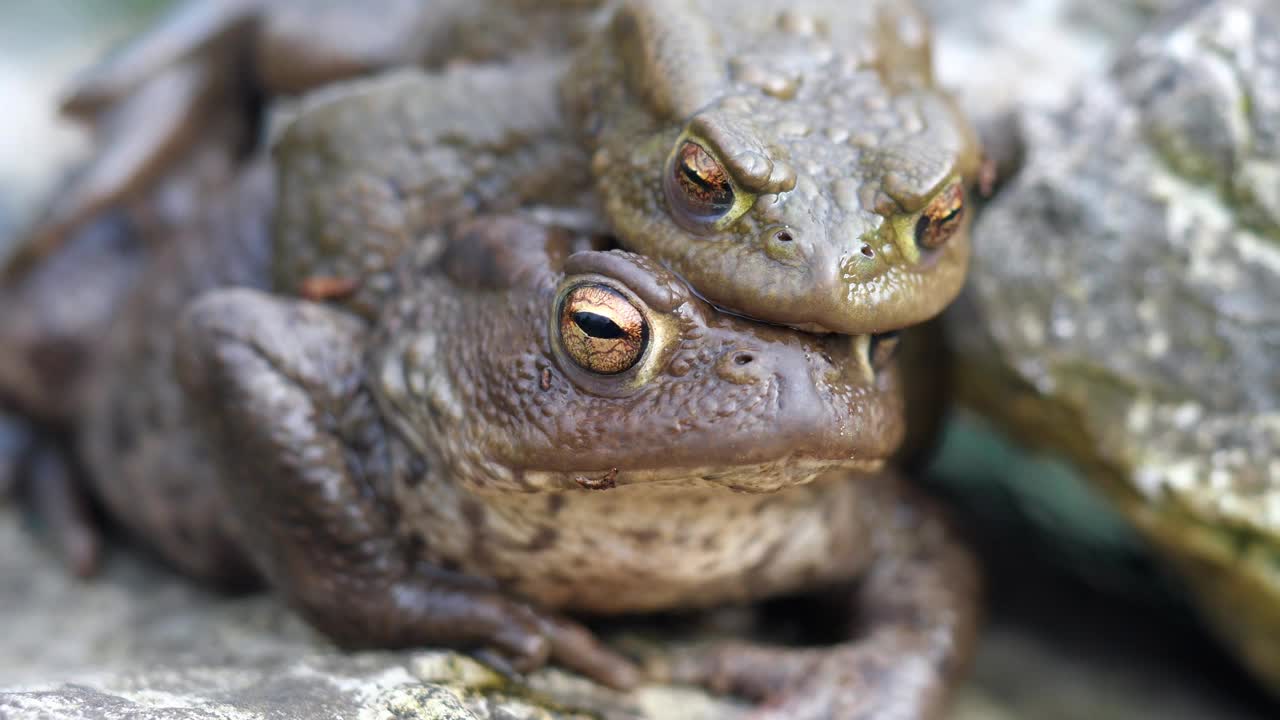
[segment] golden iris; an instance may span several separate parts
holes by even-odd
[[[964,212],[964,192],[961,186],[957,183],[950,186],[932,200],[926,207],[916,224],[915,235],[918,246],[927,250],[938,249],[954,236],[962,224]]]
[[[735,206],[735,193],[727,171],[721,163],[701,145],[691,140],[685,140],[675,154],[667,179],[668,195],[676,211],[682,214],[684,220],[699,223],[711,223],[728,213]]]
[[[644,314],[622,293],[604,284],[585,284],[573,288],[566,292],[560,306],[558,323],[561,343],[567,355],[583,369],[603,375],[619,374],[633,368],[642,357],[649,341],[649,326]]]

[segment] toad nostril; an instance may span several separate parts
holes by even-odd
[[[716,360],[715,371],[719,378],[736,385],[749,385],[767,380],[774,367],[767,356],[762,356],[757,352],[734,349],[724,353]]]

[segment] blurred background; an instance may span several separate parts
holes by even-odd
[[[110,2],[65,0],[34,2],[27,0],[0,0],[0,97],[4,110],[0,125],[0,239],[9,239],[20,221],[51,190],[60,170],[87,148],[87,139],[78,127],[58,120],[57,102],[70,77],[126,37],[143,22],[168,4],[162,0],[114,0]]]

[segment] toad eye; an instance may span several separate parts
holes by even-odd
[[[696,226],[708,226],[724,216],[735,207],[735,192],[726,169],[710,152],[697,142],[684,140],[674,155],[664,183],[668,199],[678,221]]]
[[[941,247],[956,234],[962,223],[964,212],[964,191],[958,183],[950,186],[936,197],[927,205],[916,224],[915,237],[918,247],[927,250],[935,250]]]
[[[604,375],[615,375],[629,370],[639,362],[649,342],[649,324],[641,310],[628,298],[616,290],[603,284],[593,283],[573,287],[564,294],[558,313],[559,340],[565,352],[577,365],[591,372]]]

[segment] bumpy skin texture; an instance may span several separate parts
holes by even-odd
[[[0,284],[0,376],[0,405],[41,423],[56,424],[71,421],[83,407],[87,377],[105,339],[106,327],[137,275],[144,249],[124,212],[104,214],[71,237],[64,249],[21,277]]]
[[[212,451],[203,435],[191,428],[193,412],[173,376],[174,321],[190,299],[198,293],[223,286],[266,287],[270,252],[267,217],[272,205],[273,174],[265,162],[255,162],[220,192],[206,196],[184,225],[147,255],[139,282],[132,287],[111,322],[77,433],[79,454],[91,472],[93,488],[114,517],[145,538],[169,561],[191,575],[225,586],[242,586],[255,578],[233,538],[236,527],[219,491],[220,476],[210,460]]]
[[[553,91],[566,66],[563,60],[539,58],[511,65],[460,65],[435,74],[405,69],[308,98],[273,150],[280,167],[280,205],[276,216],[274,279],[278,291],[308,295],[319,279],[328,278],[340,285],[354,281],[348,305],[369,316],[381,304],[391,287],[394,262],[406,248],[481,212],[500,212],[540,203],[552,204],[561,218],[572,212],[594,223],[587,159],[561,114]]]
[[[977,596],[973,562],[941,519],[935,507],[890,472],[877,478],[860,480],[857,502],[861,513],[878,527],[875,549],[877,557],[862,576],[858,592],[829,591],[825,600],[837,611],[848,611],[856,640],[821,649],[767,647],[737,642],[690,648],[673,654],[662,669],[666,678],[703,684],[721,692],[731,692],[764,701],[767,706],[752,717],[769,720],[921,718],[942,716],[949,685],[963,671],[975,628],[972,607],[957,599]]]
[[[219,448],[220,481],[240,545],[269,581],[323,630],[350,644],[446,643],[487,646],[522,668],[551,658],[609,683],[629,684],[633,671],[577,628],[516,598],[532,599],[542,608],[612,613],[710,605],[865,579],[848,597],[870,637],[825,651],[783,652],[771,667],[726,664],[726,652],[708,650],[673,660],[679,678],[742,691],[817,718],[853,702],[931,718],[967,648],[973,625],[973,567],[932,510],[912,499],[894,477],[851,474],[876,469],[901,439],[901,407],[891,369],[870,367],[866,338],[834,341],[719,315],[653,262],[620,252],[579,251],[583,242],[524,221],[491,219],[471,224],[449,243],[421,245],[399,268],[401,288],[372,328],[337,309],[236,288],[207,294],[186,311],[179,330],[177,367],[194,413]],[[559,298],[584,283],[608,285],[631,300],[649,321],[651,343],[634,369],[611,377],[589,373],[563,354],[553,322]]]
[[[193,145],[201,145],[228,109],[250,124],[261,123],[265,101],[397,65],[416,64],[435,67],[451,60],[500,60],[532,51],[555,54],[578,44],[600,0],[448,0],[426,3],[415,0],[187,0],[163,16],[152,29],[82,75],[63,101],[63,113],[88,125],[98,139],[98,153],[58,197],[2,272],[7,278],[19,276],[66,241],[75,230],[107,209],[138,200],[184,161]]]
[[[590,170],[602,199],[596,214],[624,247],[663,260],[715,304],[742,315],[813,331],[873,334],[929,320],[954,298],[963,282],[969,253],[966,216],[938,246],[916,238],[928,202],[975,175],[975,136],[947,96],[932,86],[927,25],[913,5],[894,3],[668,2],[447,3],[428,12],[409,3],[384,0],[386,20],[357,3],[327,2],[303,22],[294,3],[267,4],[245,0],[217,10],[188,5],[135,45],[86,77],[67,105],[80,115],[96,115],[109,138],[113,127],[132,128],[89,168],[87,190],[73,189],[44,225],[44,240],[65,231],[76,219],[150,183],[197,131],[209,103],[242,104],[250,116],[268,99],[394,65],[434,63],[451,58],[503,59],[535,49],[510,66],[448,70],[442,78],[396,88],[424,95],[394,103],[363,87],[351,102],[368,103],[365,129],[351,106],[314,121],[308,151],[317,160],[283,194],[294,228],[307,208],[339,202],[357,214],[398,225],[357,256],[325,231],[316,245],[284,237],[277,287],[319,297],[354,293],[356,307],[376,305],[387,259],[402,245],[399,227],[425,225],[429,231],[473,212],[504,210],[523,202],[555,203],[573,189],[584,206],[583,176]],[[691,226],[667,188],[673,151],[686,136],[707,148],[725,169],[737,204],[712,227]],[[164,113],[149,123],[108,122],[104,117],[144,108],[147,95],[166,91]],[[578,59],[563,79],[564,115],[555,102],[560,64],[547,60],[581,44]],[[404,187],[435,190],[405,199]],[[19,261],[24,261],[49,243],[39,241]],[[580,154],[589,148],[596,153],[588,165]]]
[[[719,314],[652,261],[620,252],[586,251],[583,239],[522,221],[487,219],[450,238],[427,238],[401,259],[390,300],[372,327],[352,313],[244,288],[265,282],[267,241],[262,213],[271,180],[259,167],[222,195],[211,195],[182,236],[151,254],[114,324],[79,438],[96,487],[112,512],[187,572],[223,582],[263,577],[321,629],[346,645],[451,644],[475,648],[496,665],[527,669],[551,659],[615,686],[634,684],[636,669],[551,610],[622,612],[712,605],[867,579],[847,592],[851,612],[873,635],[824,651],[755,650],[770,667],[725,664],[737,651],[710,649],[672,660],[672,677],[742,692],[816,718],[856,702],[914,717],[932,717],[966,651],[973,624],[973,567],[931,509],[915,503],[892,475],[870,476],[901,440],[902,405],[891,368],[872,366],[870,338],[817,337]],[[634,369],[605,378],[576,365],[556,338],[557,300],[583,283],[610,286],[648,319],[649,344]],[[208,292],[178,318],[187,298],[231,283],[242,287]]]
[[[187,572],[226,583],[261,576],[333,638],[351,645],[453,644],[480,648],[493,663],[525,669],[552,659],[614,686],[634,683],[635,669],[551,611],[623,612],[712,605],[822,586],[843,586],[852,612],[870,634],[823,652],[757,651],[770,663],[726,665],[724,652],[709,651],[672,663],[680,678],[749,693],[802,716],[826,716],[857,703],[908,717],[931,717],[967,647],[973,624],[972,566],[930,508],[916,503],[891,475],[869,477],[900,442],[902,409],[892,371],[870,364],[870,338],[818,338],[718,314],[658,263],[621,253],[570,254],[585,243],[534,224],[486,220],[457,235],[402,233],[402,218],[356,213],[347,220],[355,250],[381,255],[377,293],[354,306],[375,323],[330,307],[276,298],[251,289],[215,290],[178,315],[197,293],[231,284],[261,287],[267,283],[263,176],[251,173],[231,191],[207,193],[175,241],[147,255],[141,281],[116,315],[78,438],[108,508]],[[638,369],[606,378],[579,369],[554,338],[554,306],[566,283],[583,279],[608,284],[642,308],[653,332]],[[211,15],[220,33],[199,35],[201,53],[232,47],[245,28]],[[465,159],[477,146],[453,142],[447,130],[420,139]],[[179,91],[241,94],[245,87],[174,83]],[[536,170],[539,149],[515,148],[510,156]],[[350,198],[312,203],[312,209],[344,209]],[[381,247],[375,234],[388,228],[395,240]],[[417,159],[408,156],[391,164],[400,173]]]
[[[710,301],[744,315],[812,330],[857,333],[889,331],[928,320],[954,299],[963,282],[970,250],[965,227],[934,250],[918,246],[914,231],[925,206],[937,193],[973,174],[978,160],[973,132],[946,95],[932,86],[927,26],[913,5],[898,2],[804,3],[758,1],[725,3],[709,0],[693,3],[623,2],[608,31],[593,36],[572,70],[565,87],[569,110],[594,150],[593,166],[607,219],[626,247],[664,260]],[[694,140],[717,157],[733,181],[736,202],[747,205],[735,219],[689,230],[663,186],[674,171],[669,159],[685,138]]]
[[[11,414],[20,440],[0,448],[0,464],[16,469],[14,482],[38,510],[69,567],[80,576],[93,572],[100,552],[96,525],[84,494],[84,475],[75,452],[76,435],[106,379],[115,377],[109,350],[115,341],[112,326],[118,317],[150,312],[148,304],[182,303],[188,291],[173,289],[173,282],[191,284],[191,279],[176,280],[172,268],[160,273],[150,266],[158,253],[166,253],[173,239],[215,234],[199,227],[203,217],[225,211],[221,200],[242,166],[245,138],[253,131],[235,109],[203,116],[204,133],[197,144],[186,147],[179,165],[169,168],[163,183],[145,189],[90,218],[66,236],[67,242],[41,262],[23,268],[21,254],[0,283],[0,414]],[[56,216],[65,199],[102,168],[93,166],[70,177],[67,192],[55,194],[46,216]],[[175,251],[195,254],[190,267],[198,267],[205,259],[200,254],[231,259],[236,254],[221,244],[209,248],[198,246]],[[141,303],[129,304],[141,279],[170,291],[155,290]],[[27,248],[39,248],[50,226],[37,228]],[[269,192],[256,202],[261,209],[271,200]],[[111,165],[112,148],[99,158]],[[261,223],[261,213],[245,220]],[[162,102],[162,95],[151,94],[151,101]],[[175,503],[180,512],[190,505]]]

